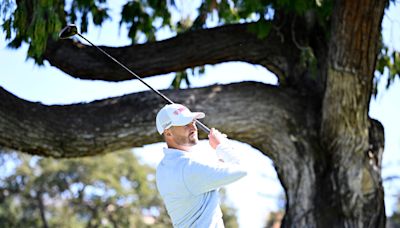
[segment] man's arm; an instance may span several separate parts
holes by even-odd
[[[186,165],[183,171],[183,179],[189,191],[196,195],[216,189],[233,182],[247,175],[247,171],[241,163],[239,159],[233,155],[233,148],[229,146],[228,141],[225,136],[215,129],[211,129],[209,136],[211,147],[215,149],[218,157],[224,160],[224,162],[216,161],[205,163],[193,161]]]

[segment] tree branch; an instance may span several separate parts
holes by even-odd
[[[38,103],[27,102],[12,95],[0,87],[0,146],[42,156],[65,157],[87,156],[129,148],[162,141],[155,128],[155,117],[157,112],[164,104],[157,96],[149,92],[136,93],[129,95],[86,103],[61,106],[57,105],[49,106]],[[214,86],[198,89],[167,91],[163,91],[166,95],[176,102],[185,104],[193,110],[201,110],[207,114],[204,123],[217,128],[228,134],[231,138],[243,141],[268,153],[279,150],[292,150],[294,145],[285,145],[291,143],[288,134],[293,134],[293,126],[302,126],[293,122],[304,122],[305,112],[300,104],[300,99],[295,97],[290,91],[285,91],[272,86],[256,83],[247,82],[222,86]]]
[[[289,60],[294,54],[295,48],[291,48],[291,44],[282,39],[282,32],[272,29],[268,37],[264,39],[258,39],[256,35],[248,30],[251,24],[236,24],[201,30],[191,31],[166,40],[123,47],[101,47],[136,73],[142,77],[157,75],[183,70],[192,67],[208,64],[215,64],[230,61],[242,61],[265,66],[271,71],[279,76],[290,72]],[[51,64],[68,74],[77,78],[93,80],[120,81],[132,79],[133,77],[94,48],[72,40],[63,40],[53,41],[49,40],[45,57]]]

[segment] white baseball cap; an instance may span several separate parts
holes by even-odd
[[[183,126],[188,124],[195,119],[200,119],[205,117],[205,114],[202,112],[192,112],[186,107],[180,104],[168,104],[163,107],[158,113],[156,117],[156,123],[157,129],[160,134],[163,134],[164,130],[169,128],[172,126]]]

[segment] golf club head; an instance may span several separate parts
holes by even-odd
[[[68,25],[60,31],[59,36],[60,39],[66,39],[71,37],[77,34],[78,32],[77,26],[75,24],[71,24],[69,25]]]

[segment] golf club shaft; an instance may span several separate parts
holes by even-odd
[[[167,97],[156,89],[153,88],[135,73],[132,71],[127,67],[109,54],[105,51],[96,45],[94,44],[79,33],[76,34],[101,52],[108,57],[127,71],[150,89],[161,97],[170,104],[174,104],[174,102]],[[210,129],[205,125],[198,120],[196,120],[196,123],[200,129],[202,129],[205,133],[209,134],[210,133]]]

